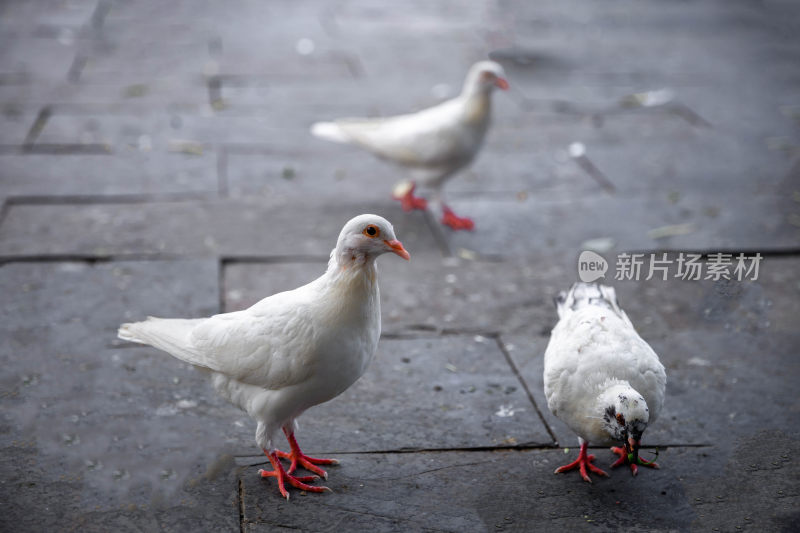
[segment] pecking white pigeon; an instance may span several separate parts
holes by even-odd
[[[210,373],[213,385],[219,394],[241,408],[257,421],[256,442],[268,457],[273,467],[272,471],[259,470],[262,477],[276,477],[281,495],[289,499],[285,484],[311,492],[330,490],[325,487],[308,485],[317,476],[292,476],[298,465],[327,479],[327,473],[316,465],[337,463],[331,459],[316,459],[303,454],[294,437],[295,421],[305,410],[336,397],[353,384],[365,371],[375,353],[381,330],[380,303],[375,259],[389,251],[407,260],[411,257],[396,237],[392,225],[379,215],[364,214],[351,219],[342,229],[325,273],[309,284],[265,298],[247,309],[198,319],[172,319],[150,318],[142,322],[123,324],[117,333],[121,339],[153,346]],[[274,436],[282,428],[292,449],[289,454],[274,448]],[[291,460],[289,470],[283,468],[280,458]]]
[[[622,447],[613,447],[612,451],[621,456],[611,467],[628,464],[635,476],[639,465],[658,468],[656,462],[646,462],[638,457],[641,437],[647,426],[656,420],[664,401],[666,378],[665,370],[654,351],[638,334],[625,313],[618,305],[614,289],[600,284],[578,282],[567,293],[563,292],[556,299],[559,321],[553,330],[544,358],[544,389],[549,409],[579,436],[580,450],[578,458],[572,463],[559,467],[555,474],[578,468],[584,481],[591,482],[587,469],[598,475],[607,476],[605,472],[593,465],[594,455],[587,455],[588,442],[600,444],[622,443]]]
[[[413,177],[412,181],[402,183],[395,188],[394,197],[402,202],[403,210],[426,209],[427,200],[413,196],[417,181],[434,188],[436,200],[441,200],[441,189],[445,181],[472,161],[482,145],[490,123],[492,90],[496,87],[506,90],[509,86],[502,66],[492,61],[482,61],[473,65],[469,70],[460,95],[433,107],[415,113],[383,118],[363,118],[341,119],[330,122],[319,122],[312,125],[311,131],[315,136],[332,141],[360,146],[377,156],[408,169]],[[475,228],[472,219],[456,216],[450,208],[442,202],[442,223],[456,230]]]

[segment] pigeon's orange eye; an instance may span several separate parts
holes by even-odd
[[[362,233],[367,236],[371,238],[374,238],[380,235],[380,231],[377,226],[373,225],[368,225],[363,231]]]
[[[625,424],[625,420],[624,416],[620,413],[617,413],[616,418],[617,422],[619,425],[624,426]]]
[[[495,75],[491,72],[487,71],[483,71],[480,76],[481,80],[484,81],[489,81],[495,78]]]

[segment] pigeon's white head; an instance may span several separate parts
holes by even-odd
[[[638,461],[638,452],[642,435],[646,428],[650,418],[649,409],[643,396],[634,389],[626,382],[620,382],[607,388],[600,398],[600,404],[603,411],[602,426],[614,440],[622,443],[628,452],[633,454],[634,461]]]
[[[495,88],[499,88],[506,91],[509,87],[503,67],[498,63],[486,60],[475,63],[470,69],[467,75],[464,86],[464,93],[470,94],[479,93],[489,93]]]
[[[396,237],[391,223],[382,217],[372,214],[364,214],[356,217],[347,222],[341,231],[338,239],[336,248],[333,253],[333,258],[342,266],[368,263],[379,255],[388,252],[394,253],[409,261],[410,255]]]

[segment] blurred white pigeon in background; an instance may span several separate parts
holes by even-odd
[[[442,223],[456,230],[475,228],[471,219],[456,216],[448,206],[441,201],[441,189],[446,180],[471,162],[481,147],[490,122],[492,90],[496,87],[506,90],[509,86],[502,66],[492,61],[481,61],[471,66],[460,95],[433,107],[411,114],[382,118],[363,118],[341,119],[331,122],[317,122],[310,129],[315,136],[332,141],[357,145],[384,159],[409,169],[413,178],[434,189],[436,199],[441,202],[443,212]],[[416,184],[414,180],[397,185],[394,191],[395,198],[401,201],[404,211],[427,208],[426,200],[413,196]]]
[[[409,260],[409,255],[395,235],[392,225],[381,216],[366,214],[353,218],[342,229],[325,274],[307,285],[265,298],[247,309],[199,319],[170,319],[150,318],[143,322],[123,324],[117,333],[121,339],[153,346],[211,373],[213,385],[221,395],[244,410],[257,421],[256,441],[272,463],[273,471],[260,471],[261,477],[276,477],[281,494],[288,499],[285,483],[306,491],[321,492],[328,488],[308,485],[316,476],[292,476],[299,465],[327,479],[327,473],[316,464],[335,464],[336,460],[311,458],[302,453],[294,437],[295,419],[310,407],[327,401],[342,393],[363,374],[374,355],[381,332],[380,302],[375,259],[387,251]],[[282,428],[292,449],[290,453],[278,452],[273,445],[274,435]],[[287,472],[280,463],[280,458],[292,460]]]
[[[624,311],[619,308],[613,288],[594,283],[575,283],[567,294],[562,292],[556,300],[560,320],[552,331],[544,362],[544,390],[550,410],[578,434],[581,447],[576,461],[558,468],[555,472],[559,473],[578,468],[584,480],[591,482],[586,468],[598,475],[607,476],[605,472],[591,464],[595,456],[586,453],[588,443],[607,444],[620,441],[623,446],[611,448],[620,458],[611,467],[629,464],[634,476],[637,472],[637,464],[657,468],[654,462],[647,462],[637,457],[642,433],[657,418],[664,401],[666,378],[665,370],[654,351],[637,333]]]

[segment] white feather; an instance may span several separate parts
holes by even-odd
[[[316,122],[311,127],[311,133],[316,136],[333,142],[348,143],[350,139],[335,122]]]

